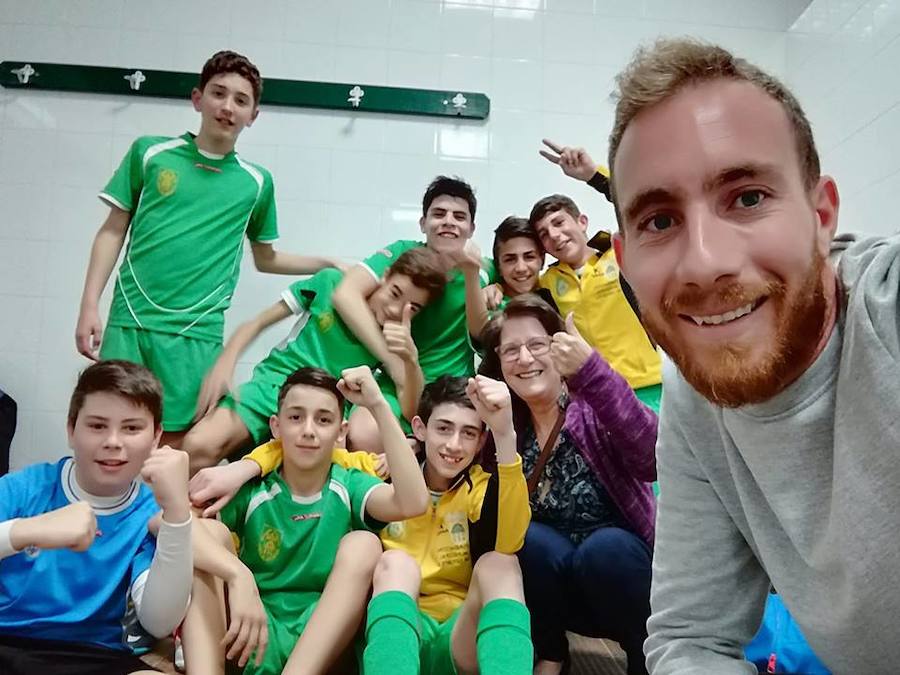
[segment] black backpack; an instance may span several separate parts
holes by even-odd
[[[5,475],[9,470],[9,465],[10,449],[13,437],[16,429],[17,413],[17,406],[15,400],[0,390],[0,476]]]

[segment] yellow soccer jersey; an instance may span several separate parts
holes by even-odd
[[[570,265],[560,262],[551,265],[541,276],[540,286],[549,290],[561,314],[565,316],[574,311],[575,325],[586,340],[606,359],[610,366],[625,378],[633,389],[659,384],[661,380],[661,360],[639,320],[628,303],[619,283],[619,271],[613,249],[598,255],[592,255],[582,270],[580,277]]]

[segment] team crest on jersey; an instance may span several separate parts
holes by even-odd
[[[177,187],[178,177],[177,173],[171,169],[162,169],[157,178],[157,189],[160,194],[164,196],[168,196],[174,193]]]
[[[321,332],[326,332],[331,329],[334,323],[334,316],[333,312],[325,312],[319,315],[317,319],[318,326]]]
[[[606,280],[610,281],[618,279],[618,268],[615,262],[611,261],[607,261],[603,269],[603,274]]]
[[[569,290],[569,286],[567,282],[562,278],[558,278],[556,281],[556,291],[557,295],[561,296],[565,294]]]
[[[403,537],[405,530],[404,526],[402,522],[391,522],[387,528],[387,534],[389,538],[394,539],[399,539]]]
[[[282,536],[280,531],[267,525],[261,535],[258,546],[258,554],[261,560],[265,562],[270,562],[276,558],[280,553],[282,541]]]
[[[41,552],[38,547],[33,545],[29,545],[23,549],[23,552],[28,558],[33,559],[37,557]]]
[[[467,541],[467,530],[464,524],[466,520],[466,514],[461,512],[453,512],[445,515],[444,520],[444,529],[449,533],[452,543],[457,546],[464,545]]]

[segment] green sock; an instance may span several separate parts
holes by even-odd
[[[366,645],[363,656],[363,675],[419,675],[420,661],[420,640],[419,613],[415,601],[408,595],[400,591],[390,591],[374,596],[368,605],[366,631]]]
[[[496,599],[486,604],[480,613],[477,636],[477,652],[480,671],[481,675],[531,675],[533,666],[533,647],[530,635],[530,614],[525,605],[513,599]]]

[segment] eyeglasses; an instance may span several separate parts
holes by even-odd
[[[549,352],[551,341],[550,335],[541,337],[534,337],[522,342],[501,344],[495,350],[501,361],[508,362],[513,362],[517,360],[523,346],[528,350],[533,357],[541,356]]]

